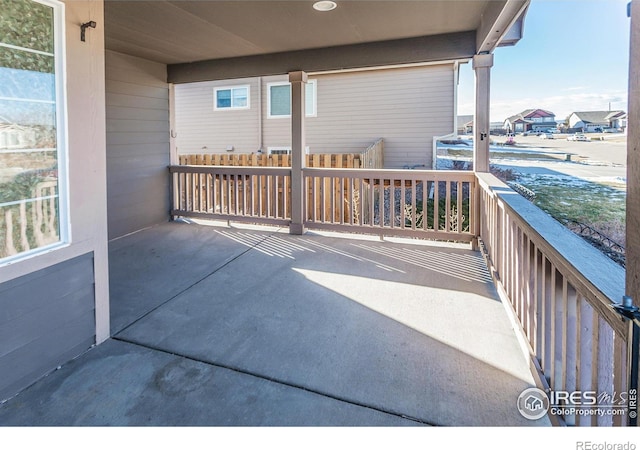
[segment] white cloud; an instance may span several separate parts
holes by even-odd
[[[515,99],[493,99],[491,103],[491,121],[502,121],[508,117],[527,109],[536,108],[546,109],[555,113],[558,120],[563,119],[575,111],[608,110],[610,105],[612,110],[627,110],[627,91],[611,91],[597,93],[591,92],[571,93],[564,95],[555,95],[544,97],[527,97]],[[458,104],[458,115],[474,114],[474,102],[465,101]]]

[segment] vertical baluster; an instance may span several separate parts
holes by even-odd
[[[547,268],[547,261],[545,256],[541,251],[541,259],[542,267],[541,274],[542,278],[541,283],[541,296],[540,309],[541,313],[540,317],[541,321],[541,366],[545,374],[548,378],[550,368],[549,353],[550,331],[550,325],[548,320],[549,312],[548,314],[549,307],[548,305],[550,298],[548,291],[549,280]]]
[[[627,343],[624,337],[616,333],[614,336],[614,362],[613,366],[614,386],[614,391],[616,395],[617,406],[622,406],[620,394],[628,392],[627,365]],[[625,414],[616,414],[613,418],[613,426],[619,426],[626,425],[628,419],[624,408],[620,408],[619,410],[625,411]]]
[[[205,196],[205,200],[206,204],[205,211],[209,213],[213,212],[211,201],[211,193],[212,175],[208,173],[204,176],[206,177]]]
[[[451,182],[446,180],[445,185],[445,229],[446,233],[451,231]]]
[[[534,304],[534,328],[535,332],[534,335],[535,343],[533,346],[535,353],[539,358],[542,353],[543,346],[542,329],[543,331],[542,309],[542,293],[543,289],[541,286],[541,262],[540,253],[534,243],[532,242],[534,257],[533,265],[534,269],[534,296],[533,300]],[[542,360],[540,359],[540,363],[542,366]]]
[[[599,331],[597,362],[596,366],[598,370],[596,375],[597,379],[596,390],[603,400],[599,403],[604,409],[608,408],[613,399],[614,385],[614,380],[612,363],[614,359],[614,331],[602,315],[597,314]],[[597,426],[611,426],[613,423],[611,415],[597,415]]]
[[[232,214],[233,199],[232,190],[233,185],[232,180],[232,176],[230,172],[226,172],[226,187],[225,191],[226,195],[226,213],[228,214]]]
[[[531,303],[531,292],[530,277],[531,271],[530,248],[530,243],[528,235],[522,230],[522,265],[523,269],[521,275],[522,296],[523,300],[522,322],[523,329],[528,340],[531,344],[531,323],[530,319]]]
[[[429,180],[425,177],[423,180],[422,201],[423,208],[422,213],[423,213],[422,222],[422,230],[428,230],[428,219],[429,215],[428,202]]]
[[[418,182],[414,177],[411,181],[411,226],[412,230],[416,230],[417,226],[418,215],[416,198],[418,193],[416,191],[418,186]]]
[[[272,194],[271,193],[273,189],[271,184],[272,180],[271,181],[271,176],[267,175],[266,178],[265,182],[266,196],[266,217],[273,217],[273,216]]]
[[[290,175],[285,175],[283,178],[283,191],[284,211],[283,218],[290,219],[291,215],[290,210],[290,194],[289,192],[291,183],[290,182]],[[303,211],[307,210],[307,198],[303,196]],[[303,217],[304,220],[306,220],[307,216],[306,217],[306,213]]]
[[[598,356],[600,345],[600,326],[599,315],[592,308],[592,327],[591,350],[591,366],[589,390],[597,390],[598,386],[598,375],[599,371],[598,364]],[[594,415],[591,419],[591,425],[593,426],[597,425],[597,417]]]
[[[335,176],[331,176],[330,178],[329,176],[329,185],[331,188],[329,204],[330,202],[330,214],[329,219],[331,223],[335,223],[336,222],[335,218],[336,198],[335,192],[337,180]]]
[[[263,176],[259,175],[256,180],[258,185],[257,195],[258,211],[258,216],[263,217],[263,213],[265,206],[263,200],[263,190],[264,192]]]
[[[179,189],[178,176],[179,174],[175,172],[174,171],[171,175],[172,187],[172,208],[170,209],[174,210],[179,209],[178,204],[179,206]]]
[[[440,231],[440,183],[437,176],[433,183],[433,231]]]
[[[399,225],[402,230],[406,227],[406,216],[405,212],[406,202],[406,189],[404,176],[399,180],[400,184],[400,198],[399,202],[400,216],[400,223]]]
[[[271,179],[271,192],[273,208],[273,217],[275,218],[279,217],[279,209],[278,186],[278,177],[272,174]]]
[[[559,363],[556,368],[556,376],[558,380],[557,385],[559,389],[566,389],[567,383],[567,365],[568,343],[568,319],[569,315],[568,310],[569,305],[568,292],[569,288],[567,280],[565,276],[562,276],[562,289],[561,298],[559,304],[560,308],[559,315],[560,334],[559,345],[559,354],[560,358]]]
[[[369,208],[369,218],[370,226],[374,226],[375,222],[375,213],[374,209],[375,205],[375,181],[372,177],[369,187],[369,193],[368,193],[370,201]],[[378,209],[380,226],[383,227],[384,225],[384,185],[384,181],[382,178],[378,180],[379,182],[378,192],[379,196]]]
[[[311,196],[312,194],[313,209],[312,213],[314,222],[318,222],[320,217],[319,192],[319,181],[317,176],[313,176],[311,181],[312,191]]]
[[[344,224],[348,222],[345,216],[345,204],[347,197],[346,198],[345,183],[346,179],[342,176],[339,180],[339,197],[340,201],[339,218],[339,224]]]
[[[554,265],[550,263],[551,271],[549,286],[550,290],[549,291],[550,299],[548,313],[550,324],[550,339],[549,350],[550,364],[548,374],[550,378],[550,382],[549,384],[552,389],[557,387],[555,374],[555,370],[557,358],[556,347],[557,342],[556,338],[557,334],[556,320],[557,314],[556,277],[556,269]]]
[[[247,176],[246,184],[247,194],[247,215],[252,216],[250,217],[255,217],[255,176],[252,172],[251,174]],[[251,164],[252,160],[249,161]]]
[[[214,181],[214,201],[215,209],[217,213],[223,213],[223,202],[222,204],[223,198],[223,175],[220,169],[218,169],[215,176]]]
[[[566,303],[565,327],[564,340],[563,379],[562,385],[564,390],[571,392],[578,390],[577,383],[577,371],[579,348],[578,339],[579,341],[578,295],[575,289],[570,285],[567,286]],[[565,422],[569,425],[576,425],[575,415],[570,415],[565,417]]]

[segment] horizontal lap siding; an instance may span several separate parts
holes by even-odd
[[[178,154],[213,153],[225,153],[228,146],[234,146],[234,153],[248,153],[255,152],[259,147],[258,78],[182,84],[175,85],[175,112],[177,136],[176,141]],[[250,85],[249,99],[250,109],[244,110],[214,110],[214,88],[219,87],[228,87]]]
[[[169,201],[169,188],[166,168],[170,163],[169,140],[169,94],[165,65],[113,52],[106,51],[107,166],[109,238],[114,238],[168,220]]]
[[[309,76],[317,81],[317,117],[306,117],[306,142],[311,153],[360,153],[379,138],[385,139],[385,167],[390,168],[423,165],[430,168],[433,160],[432,138],[454,132],[454,73],[452,64],[416,67],[372,70]],[[225,153],[226,146],[234,146],[234,153],[254,153],[262,142],[262,148],[291,146],[291,126],[289,118],[268,118],[268,85],[272,82],[287,81],[288,76],[278,76],[176,85],[176,121],[178,154]],[[215,86],[250,85],[251,109],[236,111],[213,111],[213,91]],[[258,90],[261,94],[258,102]]]
[[[392,168],[420,165],[432,167],[432,138],[453,132],[454,94],[453,65],[439,65],[419,67],[388,69],[310,76],[317,81],[317,117],[307,117],[306,122],[306,140],[311,153],[340,153],[361,152],[378,138],[383,138],[385,145],[385,167]],[[290,146],[290,124],[288,119],[264,119],[264,146]],[[264,79],[264,101],[266,118],[266,82],[286,79],[286,77]]]
[[[95,343],[95,309],[93,255],[87,254],[5,283],[0,286],[0,400],[8,398],[31,384],[54,368],[78,355]]]

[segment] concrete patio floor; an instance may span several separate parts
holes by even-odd
[[[312,233],[293,237],[284,230],[243,227],[214,227],[174,221],[110,242],[111,310],[112,338],[53,372],[0,407],[0,424],[20,426],[190,426],[430,426],[515,426],[550,425],[546,418],[533,422],[523,418],[515,407],[519,393],[535,384],[505,310],[496,293],[481,254],[465,248],[398,240],[394,242],[343,235],[339,237]]]

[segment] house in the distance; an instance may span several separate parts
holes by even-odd
[[[574,112],[569,115],[568,120],[569,129],[585,132],[595,132],[610,128],[617,129],[622,129],[626,128],[626,112],[619,110],[614,111],[586,111]]]
[[[453,102],[446,102],[455,95],[455,64],[449,62],[388,68],[374,68],[356,71],[334,71],[310,75],[306,88],[306,133],[307,153],[359,153],[381,138],[385,141],[385,168],[398,168],[417,165],[429,167],[433,159],[433,137],[452,133],[455,125]],[[260,151],[267,154],[291,152],[291,95],[287,75],[276,75],[176,84],[175,90],[176,146],[179,154],[250,153]]]
[[[503,128],[509,132],[541,131],[545,131],[549,129],[556,128],[557,124],[555,120],[555,113],[541,109],[528,109],[518,114],[511,116],[504,121]]]
[[[457,133],[461,135],[473,133],[473,123],[474,115],[457,115]]]

